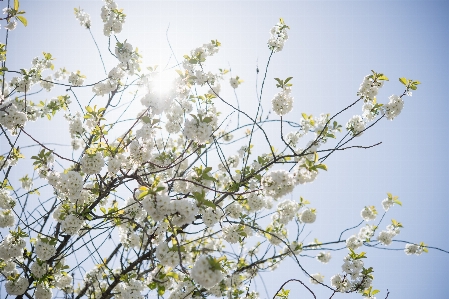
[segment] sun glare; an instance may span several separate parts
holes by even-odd
[[[150,87],[152,90],[154,92],[161,95],[168,95],[173,91],[174,87],[174,80],[176,76],[176,72],[172,70],[165,70],[167,71],[163,71],[156,73],[152,79],[152,82],[150,83]]]

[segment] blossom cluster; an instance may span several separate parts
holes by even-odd
[[[46,239],[48,238],[43,238],[39,237],[36,242],[35,244],[35,248],[36,254],[39,259],[43,261],[46,261],[53,257],[56,252],[56,249],[54,244],[52,244],[51,240]]]
[[[364,130],[365,130],[365,123],[361,116],[357,115],[354,115],[347,123],[346,125],[346,129],[354,136],[360,136],[362,135]]]
[[[403,108],[404,104],[404,102],[401,97],[400,97],[396,95],[392,95],[389,97],[389,101],[388,103],[384,105],[385,110],[385,114],[387,118],[387,119],[392,120],[400,114]]]
[[[0,189],[0,228],[10,227],[14,226],[15,220],[14,214],[12,210],[12,209],[15,205],[15,201],[10,195],[8,190],[4,189]]]
[[[370,287],[372,280],[372,276],[368,274],[364,274],[363,270],[365,269],[363,260],[358,255],[354,254],[350,254],[345,256],[343,265],[342,266],[342,271],[346,274],[337,274],[331,277],[331,284],[337,291],[342,293],[350,291],[359,290],[364,290]]]
[[[394,237],[400,233],[400,227],[402,227],[402,225],[397,225],[394,223],[387,226],[386,228],[387,229],[380,232],[377,238],[378,241],[385,245],[390,245],[392,241],[393,237]]]
[[[125,22],[126,16],[113,0],[105,0],[105,5],[101,9],[101,17],[104,24],[103,32],[105,36],[109,36],[112,34],[119,34],[122,30],[123,23]]]
[[[376,226],[367,224],[363,227],[360,230],[358,234],[354,235],[351,236],[346,239],[346,245],[348,249],[355,250],[362,246],[364,241],[369,241],[372,236],[373,238],[376,227]]]
[[[79,86],[83,85],[85,78],[84,74],[83,76],[79,71],[75,72],[71,72],[68,78],[68,82],[74,86]]]
[[[81,168],[84,173],[93,175],[94,174],[100,173],[100,172],[104,165],[104,160],[103,155],[99,152],[94,153],[96,154],[85,154],[81,160]]]
[[[404,252],[408,255],[419,255],[423,253],[425,248],[425,247],[421,245],[411,244],[406,244]]]
[[[80,22],[80,25],[88,29],[92,26],[91,25],[90,15],[83,10],[84,9],[79,9],[75,8],[74,11],[76,19]]]
[[[79,172],[73,171],[68,171],[65,173],[61,173],[54,171],[50,171],[46,177],[49,183],[55,190],[59,198],[63,200],[67,199],[73,203],[83,203],[88,195],[86,190],[83,190],[83,185],[84,183],[83,178]]]
[[[207,255],[201,255],[196,261],[193,267],[191,272],[191,276],[197,283],[206,288],[210,288],[217,284],[223,279],[223,275],[219,269],[214,269],[211,264],[212,257]]]
[[[383,87],[384,83],[384,81],[379,81],[375,79],[372,75],[366,75],[361,83],[357,94],[358,95],[366,101],[373,102],[379,91],[379,89]]]
[[[284,88],[280,92],[276,94],[272,100],[272,108],[275,113],[280,116],[283,116],[290,112],[293,108],[293,98],[291,95],[291,88],[286,86],[284,86]]]
[[[25,248],[26,244],[25,240],[23,238],[9,234],[3,240],[0,244],[0,259],[7,261],[8,260],[21,257],[23,253],[23,249]]]
[[[4,262],[4,266],[0,267],[0,273],[6,278],[11,277],[14,279],[9,279],[5,284],[5,288],[8,294],[13,295],[22,295],[27,289],[29,285],[27,278],[19,274],[16,268],[15,260],[23,260],[23,252],[26,245],[25,241],[20,234],[14,232],[7,235],[0,244],[0,261]]]
[[[326,252],[322,251],[324,252],[320,252],[316,257],[317,260],[324,264],[326,264],[330,261],[331,257],[331,256],[330,252]]]
[[[109,84],[113,85],[114,83],[118,84],[119,80],[123,78],[125,74],[124,71],[131,75],[140,70],[140,63],[141,63],[140,59],[141,55],[139,54],[137,49],[133,48],[133,47],[130,43],[125,41],[124,43],[117,42],[115,49],[115,53],[117,58],[119,62],[118,66],[114,68],[109,72],[108,76],[109,80]]]
[[[375,206],[366,206],[362,209],[361,213],[361,217],[366,221],[371,221],[375,219],[377,215],[378,214],[376,208],[375,210]]]
[[[265,194],[272,197],[273,199],[277,199],[286,195],[292,192],[295,186],[295,182],[292,175],[287,172],[288,171],[282,170],[276,170],[268,173],[262,178],[261,185],[263,186]]]
[[[287,41],[288,37],[287,29],[289,29],[289,27],[284,23],[283,19],[279,19],[281,20],[274,26],[272,28],[270,31],[271,36],[270,37],[268,41],[268,48],[274,52],[278,52],[282,51],[283,48],[286,41]]]

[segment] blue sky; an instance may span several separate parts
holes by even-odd
[[[235,2],[208,1],[196,2],[116,1],[128,16],[123,31],[118,37],[138,46],[146,65],[165,65],[171,56],[166,37],[166,30],[177,59],[195,47],[216,38],[223,44],[219,54],[210,61],[209,66],[229,68],[245,81],[237,90],[242,106],[250,111],[255,99],[256,66],[263,70],[269,54],[266,44],[270,29],[282,16],[291,29],[284,50],[274,55],[268,73],[264,99],[267,111],[275,91],[274,77],[293,77],[294,110],[288,115],[289,119],[299,121],[301,111],[310,114],[335,113],[355,100],[358,86],[371,69],[386,74],[390,79],[377,97],[379,102],[386,103],[390,94],[403,92],[399,76],[420,80],[422,84],[406,101],[402,114],[392,122],[384,120],[353,142],[353,145],[369,145],[382,141],[380,146],[368,150],[356,149],[337,153],[327,161],[329,171],[320,175],[313,184],[298,187],[292,195],[293,200],[303,196],[318,210],[318,221],[308,229],[321,241],[335,240],[341,231],[360,222],[360,210],[366,205],[375,205],[379,211],[387,191],[400,196],[404,207],[394,207],[387,215],[380,229],[385,228],[391,218],[399,220],[405,227],[397,238],[414,242],[423,241],[432,246],[448,249],[447,230],[449,223],[447,199],[449,195],[446,117],[449,106],[447,99],[447,71],[449,67],[448,50],[449,6],[446,1],[298,1],[294,2],[266,1],[261,2],[249,1]],[[101,1],[22,1],[21,8],[26,11],[29,25],[26,29],[21,24],[9,35],[8,64],[9,69],[29,68],[31,59],[43,51],[52,53],[57,59],[54,65],[72,70],[80,70],[88,76],[87,82],[94,82],[103,75],[95,47],[87,30],[79,26],[73,15],[73,7],[81,7],[91,14],[93,33],[104,55],[108,70],[114,66],[114,59],[107,57],[107,38],[103,36],[100,15]],[[449,266],[449,255],[435,251],[419,256],[407,256],[402,252],[368,249],[367,265],[375,267],[375,287],[382,291],[377,298],[385,298],[387,288],[391,293],[389,298],[444,298]],[[262,275],[270,295],[288,278],[306,279],[298,267],[286,261],[274,273]],[[43,140],[51,140],[58,135],[59,142],[68,144],[67,124],[59,118],[57,126],[42,119],[28,128]],[[333,274],[340,272],[342,254],[335,254],[330,263],[325,265],[304,257],[303,264],[311,273],[322,272],[327,282]],[[343,126],[353,114],[362,114],[360,105],[337,119]],[[292,285],[292,298],[311,298],[300,286]],[[331,294],[316,287],[318,298],[328,298]],[[279,133],[279,128],[274,126],[268,129],[273,136]],[[260,281],[256,281],[262,298],[266,297]],[[333,298],[355,298],[361,295],[337,295]],[[234,97],[228,86],[225,96]],[[390,248],[404,248],[401,243]],[[18,179],[17,168],[13,174]],[[172,57],[168,65],[175,63]]]

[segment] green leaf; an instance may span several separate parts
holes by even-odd
[[[30,190],[29,194],[35,194],[40,195],[40,191],[39,193],[38,189],[35,189],[31,191]]]
[[[277,293],[276,297],[278,297],[282,299],[288,299],[288,298],[290,291],[291,290],[287,290],[283,289]]]
[[[143,191],[145,192],[140,193],[138,197],[136,198],[139,200],[143,198],[144,197],[150,193],[147,191]]]
[[[324,164],[321,164],[317,165],[314,167],[325,170],[326,172],[327,170],[327,166]]]
[[[144,116],[140,119],[145,123],[150,123],[151,121],[150,117],[148,116]]]
[[[401,206],[402,206],[402,202],[396,199],[393,199],[393,202]]]
[[[204,189],[201,193],[197,192],[193,192],[194,198],[198,200],[199,201],[204,200],[205,198],[205,194]]]
[[[197,121],[195,122],[199,123],[199,120],[197,116],[193,114],[189,114]]]
[[[179,278],[178,274],[174,272],[168,272],[166,275],[166,276],[174,278],[174,279],[178,280]]]
[[[402,77],[400,78],[399,79],[399,80],[402,84],[407,85],[408,84],[408,80],[406,78]]]
[[[213,120],[212,119],[211,117],[205,117],[203,120],[203,122],[208,123],[209,123]]]
[[[205,200],[201,202],[201,204],[212,208],[215,210],[216,209],[216,205],[212,202],[208,200]]]
[[[210,267],[213,271],[222,271],[223,269],[220,262],[223,259],[217,259],[210,256],[208,256],[207,259],[208,262]]]
[[[243,237],[247,237],[248,236],[246,232],[242,231],[241,230],[238,234]]]
[[[395,219],[391,219],[391,221],[394,226],[398,226],[399,224]]]
[[[105,214],[106,214],[106,210],[105,207],[101,207],[100,210]]]
[[[26,28],[27,24],[27,19],[25,17],[21,16],[16,16],[16,17]]]
[[[356,259],[367,258],[365,254],[367,254],[365,252],[361,252],[361,253],[357,255]]]
[[[16,10],[16,12],[19,8],[19,1],[18,0],[14,0],[14,10]]]

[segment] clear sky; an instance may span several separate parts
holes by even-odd
[[[256,66],[263,70],[269,54],[266,44],[270,28],[282,17],[291,29],[283,51],[274,55],[268,72],[264,100],[268,111],[275,88],[274,77],[293,77],[294,110],[287,116],[290,120],[299,121],[301,111],[309,114],[334,113],[355,101],[359,83],[372,70],[382,72],[390,78],[378,96],[378,102],[386,103],[392,93],[400,94],[403,90],[398,78],[403,76],[423,82],[406,102],[402,114],[392,122],[384,120],[355,140],[352,145],[370,145],[382,141],[381,145],[368,150],[356,149],[337,153],[326,161],[329,171],[321,174],[313,184],[298,187],[290,198],[306,197],[318,211],[317,223],[308,227],[312,236],[321,241],[335,241],[341,231],[360,222],[360,210],[367,205],[375,205],[379,211],[387,191],[399,196],[404,207],[392,207],[380,229],[384,229],[392,217],[404,223],[404,228],[396,238],[418,243],[423,241],[431,246],[449,249],[448,230],[449,165],[446,120],[448,108],[447,92],[449,5],[447,1],[242,1],[238,2],[224,1],[116,1],[128,16],[119,40],[127,39],[143,53],[145,65],[173,65],[166,32],[178,60],[195,47],[214,39],[223,43],[220,52],[208,64],[213,67],[229,68],[245,82],[236,90],[243,108],[250,112],[255,103]],[[114,66],[115,61],[107,55],[107,38],[103,35],[100,14],[101,1],[22,1],[21,9],[25,10],[29,25],[26,29],[20,24],[9,36],[8,69],[30,68],[31,59],[45,51],[56,57],[55,65],[86,74],[88,83],[98,81],[103,75],[100,61],[89,32],[79,25],[73,14],[73,7],[80,7],[92,15],[92,31],[103,54],[108,70]],[[389,298],[446,298],[449,269],[449,255],[434,250],[420,256],[406,256],[403,251],[366,249],[368,257],[366,264],[375,268],[374,287],[382,291],[377,298],[385,298],[387,288],[391,293]],[[298,267],[286,260],[275,272],[262,275],[270,296],[288,278],[307,279]],[[56,135],[59,143],[70,143],[66,123],[59,118],[56,125],[45,120],[30,125],[29,130],[44,140],[52,141]],[[322,272],[327,283],[331,276],[341,271],[343,252],[335,254],[327,266],[306,257],[300,260],[310,273]],[[291,284],[291,298],[312,298],[301,286]],[[362,114],[360,105],[337,119],[343,126],[353,114]],[[314,287],[319,298],[328,298],[331,292]],[[261,281],[255,280],[262,298],[266,297]],[[228,85],[222,93],[232,99],[234,95]],[[360,295],[337,295],[333,298],[359,298]],[[272,126],[269,130],[273,136],[279,133],[279,127]],[[387,248],[404,248],[403,244],[393,244]],[[15,169],[12,178],[19,179],[19,169]],[[24,150],[29,156],[36,153]],[[1,144],[1,153],[7,147]],[[81,100],[87,104],[87,97]]]

